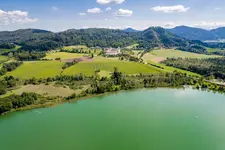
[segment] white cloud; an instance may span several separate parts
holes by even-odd
[[[220,22],[222,21],[218,22],[217,21],[213,22],[215,21],[210,22],[202,21],[203,22],[193,24],[192,26],[194,27],[198,27],[208,29],[212,29],[225,26],[225,22]]]
[[[81,16],[85,16],[87,14],[85,13],[80,13],[77,15]]]
[[[10,11],[6,11],[0,10],[0,25],[18,24],[31,23],[36,22],[39,20],[35,18],[34,19],[30,18],[29,19],[28,12],[26,12],[18,10]]]
[[[58,7],[54,6],[52,8],[53,11],[58,11],[60,9]]]
[[[104,10],[107,12],[112,10],[112,8],[110,7],[108,7]]]
[[[187,7],[186,8],[182,5],[176,5],[172,6],[158,6],[151,8],[153,11],[158,12],[170,13],[179,12],[186,12],[191,8]]]
[[[217,7],[215,8],[213,9],[215,10],[221,10],[221,8]]]
[[[132,16],[133,12],[132,10],[124,9],[120,9],[114,14],[118,17],[127,17]]]
[[[126,0],[97,0],[97,3],[102,4],[121,4]]]
[[[101,11],[101,9],[99,8],[91,8],[93,9],[88,9],[87,12],[90,13],[100,13]]]

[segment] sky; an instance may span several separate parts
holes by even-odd
[[[28,28],[35,28],[48,30],[56,32],[63,31],[68,29],[93,28],[93,27],[100,28],[105,28],[122,29],[130,27],[138,30],[142,30],[152,26],[160,26],[166,28],[170,28],[181,25],[210,29],[225,26],[225,0],[0,0],[0,31],[7,30],[14,30]]]

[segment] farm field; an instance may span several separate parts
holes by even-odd
[[[46,54],[47,56],[43,59],[51,59],[55,60],[57,58],[65,59],[76,58],[82,57],[84,54],[69,53],[64,52],[60,52],[52,53],[54,52],[50,52]]]
[[[196,58],[202,59],[207,58],[211,58],[220,57],[222,56],[214,55],[197,54],[196,53],[186,52],[178,50],[168,49],[164,49],[162,50],[154,50],[148,53],[143,56],[144,61],[146,61],[150,60],[154,62],[159,62],[165,60],[167,58]]]
[[[166,57],[173,58],[173,57],[176,58],[180,57],[185,58],[208,58],[219,57],[221,56],[214,55],[210,55],[200,54],[188,52],[177,50],[169,49],[167,50],[155,50],[151,52],[150,53],[150,54],[161,57],[168,58]]]
[[[80,49],[88,49],[88,47],[84,45],[75,45],[73,46],[65,46],[61,49],[66,50]]]
[[[100,48],[95,47],[91,48],[90,48],[86,46],[80,45],[77,45],[73,46],[65,46],[62,48],[60,49],[66,52],[75,51],[79,51],[81,53],[85,54],[89,54],[100,55],[102,53],[102,49]]]
[[[19,49],[21,46],[16,46],[15,48],[9,49],[0,49],[0,54],[4,53],[5,52],[15,51]]]
[[[199,74],[184,70],[172,67],[164,65],[164,64],[152,62],[153,61],[148,61],[148,63],[154,66],[159,66],[157,67],[163,68],[161,69],[167,72],[170,72],[179,71],[179,72],[188,74],[189,75],[200,76],[202,75],[199,75]]]
[[[36,78],[40,78],[55,77],[55,76],[60,74],[62,70],[62,67],[64,63],[57,61],[33,61],[29,62],[24,62],[24,64],[19,67],[15,70],[11,72],[6,72],[8,73],[4,76],[13,76],[19,78],[26,79],[34,77]]]
[[[108,76],[110,72],[114,71],[114,67],[118,67],[121,72],[128,74],[149,73],[157,73],[163,71],[158,68],[155,67],[142,64],[133,62],[121,61],[109,58],[99,57],[95,57],[93,60],[81,62],[70,67],[64,70],[62,70],[63,62],[55,61],[36,61],[26,62],[15,70],[11,72],[7,72],[5,76],[13,76],[18,78],[27,79],[34,77],[37,78],[41,78],[54,77],[61,74],[66,75],[73,75],[77,74],[82,73],[88,76],[89,76],[93,75],[96,70],[100,70],[100,76]]]
[[[118,67],[119,71],[120,71],[123,73],[129,74],[146,73],[157,73],[161,72],[161,70],[152,66],[150,66],[133,62],[129,62],[121,61],[106,59],[101,61],[101,60],[98,59],[91,62],[81,62],[71,67],[66,69],[63,73],[65,75],[77,74],[82,72],[84,74],[89,76],[92,75],[97,70],[103,71],[106,75],[108,72],[112,72],[114,69],[114,67]]]
[[[0,61],[3,61],[7,59],[7,57],[0,55]]]
[[[40,85],[29,85],[23,86],[20,88],[16,90],[12,91],[12,93],[20,95],[24,92],[34,92],[38,94],[46,95],[51,96],[60,96],[65,97],[70,95],[74,93],[75,91],[71,89],[68,87],[56,87],[52,85],[46,85],[42,84]]]

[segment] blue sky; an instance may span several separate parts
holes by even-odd
[[[153,26],[160,26],[170,28],[179,25],[186,25],[195,27],[199,27],[207,29],[216,28],[216,27],[225,26],[225,19],[223,14],[225,14],[225,0],[1,0],[0,5],[0,30],[14,30],[22,28],[34,28],[45,29],[53,31],[60,31],[72,28],[88,28],[92,27],[115,28],[122,28],[131,27],[137,29],[144,29]]]

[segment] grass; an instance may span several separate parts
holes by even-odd
[[[61,49],[66,50],[80,49],[88,49],[88,47],[84,45],[75,45],[73,46],[65,46]]]
[[[129,49],[133,49],[138,48],[136,47],[140,44],[135,44],[128,46],[125,48]]]
[[[101,57],[96,57],[91,61],[81,62],[70,67],[64,70],[65,71],[62,70],[63,62],[55,61],[36,61],[26,62],[15,70],[11,72],[9,72],[4,76],[13,76],[17,78],[25,79],[29,79],[34,77],[37,78],[41,78],[54,77],[61,74],[66,75],[73,75],[77,74],[82,73],[88,76],[89,76],[93,75],[96,70],[100,69],[100,76],[109,76],[110,72],[114,71],[114,67],[118,67],[120,71],[126,74],[150,73],[157,73],[161,72],[161,70],[152,66],[150,66],[134,62],[121,61],[113,59]]]
[[[7,60],[7,57],[0,55],[0,61],[3,61]]]
[[[5,52],[15,51],[19,49],[21,46],[16,46],[15,48],[9,49],[0,49],[0,54],[4,53]]]
[[[114,60],[98,57],[99,58],[95,58],[92,62],[81,62],[71,67],[66,69],[63,73],[65,75],[70,75],[77,74],[82,72],[84,74],[89,76],[94,74],[93,73],[97,70],[99,70],[102,72],[101,75],[104,74],[108,74],[114,70],[114,67],[118,67],[119,71],[123,72],[121,73],[129,74],[148,73],[157,73],[161,72],[161,70],[157,68],[150,66],[138,63],[132,62],[128,62],[124,61]]]
[[[167,58],[167,57],[170,58],[179,58],[177,57],[186,58],[205,58],[220,57],[216,55],[211,55],[199,54],[188,52],[186,52],[178,50],[169,49],[165,49],[163,50],[155,50],[150,52],[150,54],[151,54],[155,56]]]
[[[207,51],[211,53],[215,52],[220,51],[219,49],[209,48],[207,48]]]
[[[12,91],[15,94],[21,95],[24,92],[34,92],[38,94],[52,96],[59,96],[66,97],[73,94],[74,92],[74,90],[73,90],[68,87],[56,87],[52,85],[46,85],[43,84],[39,85],[29,85],[23,86],[20,88],[16,90]]]
[[[55,77],[55,76],[60,74],[62,70],[62,67],[64,63],[56,61],[33,61],[31,62],[24,62],[24,64],[19,67],[15,70],[11,72],[9,72],[4,76],[13,76],[19,78],[26,79],[34,77],[36,78],[40,78]]]
[[[161,69],[167,72],[171,72],[178,71],[182,73],[185,73],[189,75],[198,76],[202,76],[200,75],[199,74],[184,70],[172,67],[164,65],[164,64],[152,62],[153,61],[149,61],[147,62],[153,65],[159,66],[160,67],[164,69]]]
[[[170,49],[164,49],[160,50],[154,50],[150,52],[145,54],[143,57],[144,61],[146,61],[146,62],[150,60],[151,61],[156,62],[160,62],[166,59],[167,58],[196,58],[202,59],[207,58],[211,58],[220,57],[222,56],[214,55],[210,55],[200,54],[188,52],[178,50]]]
[[[91,48],[86,47],[88,46],[80,45],[77,45],[73,46],[64,46],[62,49],[62,50],[70,52],[71,51],[76,50],[74,49],[79,50],[80,50],[80,53],[87,54],[91,55],[89,54],[100,55],[102,53],[102,49],[100,48],[95,47]]]
[[[39,85],[26,85],[18,88],[11,91],[9,91],[5,94],[0,96],[0,98],[6,97],[11,95],[13,94],[20,95],[24,92],[32,92],[43,95],[50,96],[58,96],[67,97],[73,94],[74,93],[79,94],[84,90],[88,89],[91,86],[89,85],[84,85],[81,89],[73,90],[66,86],[64,87],[60,87],[52,85],[47,85],[41,84]]]
[[[48,55],[43,59],[51,59],[55,60],[57,58],[65,59],[76,58],[82,57],[84,54],[69,53],[64,52],[60,52],[52,53],[54,52],[50,52],[46,54]]]

